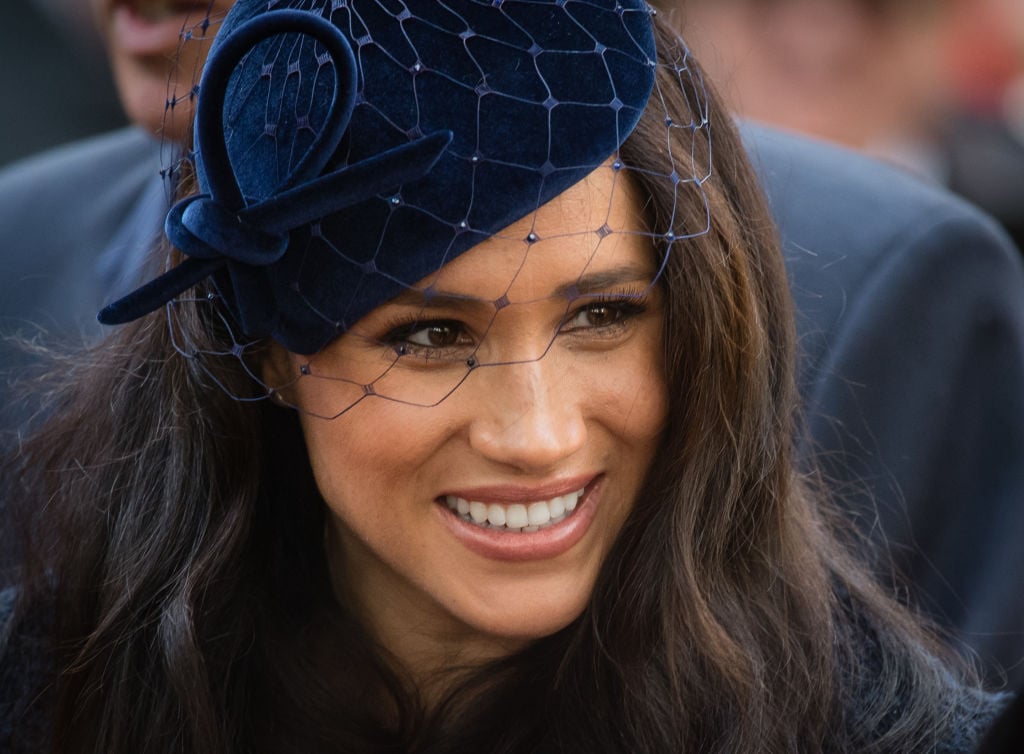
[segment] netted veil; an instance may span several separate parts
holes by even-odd
[[[610,0],[508,0],[417,3],[382,0],[240,0],[226,17],[193,13],[181,31],[181,45],[211,46],[206,64],[193,81],[169,80],[166,118],[196,118],[192,144],[185,149],[165,148],[164,177],[179,195],[166,220],[167,235],[183,262],[173,265],[169,255],[164,274],[103,310],[101,321],[123,323],[163,307],[179,356],[202,365],[236,358],[259,386],[254,395],[286,401],[298,380],[330,381],[331,400],[305,410],[335,418],[369,397],[431,407],[447,399],[474,370],[542,359],[559,334],[556,326],[543,346],[497,355],[486,345],[491,326],[522,304],[511,277],[499,295],[474,300],[489,311],[488,325],[453,349],[446,323],[432,320],[431,307],[444,293],[445,264],[495,237],[521,245],[521,270],[531,255],[557,253],[565,233],[530,222],[538,208],[597,171],[611,171],[614,189],[586,233],[594,253],[624,232],[647,237],[659,272],[684,240],[708,232],[710,222],[687,228],[673,215],[654,225],[622,227],[608,220],[614,203],[641,183],[706,204],[701,187],[710,176],[711,137],[700,92],[705,91],[682,40],[660,50],[651,31],[653,7]],[[399,296],[422,303],[421,316],[401,326],[402,338],[366,331],[360,321],[371,309]],[[213,307],[230,338],[219,349],[198,345],[176,322],[181,305]],[[629,163],[621,147],[643,119],[663,132],[659,171]],[[290,378],[269,385],[251,356],[269,340],[304,358]],[[368,358],[341,362],[328,356],[329,344],[344,336],[378,346]],[[582,284],[562,287],[565,318],[601,297]],[[687,113],[673,112],[665,97],[666,84],[699,94]],[[195,172],[199,189],[185,195],[183,177]]]

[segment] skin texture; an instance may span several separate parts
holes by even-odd
[[[484,302],[444,304],[421,316],[422,306],[391,302],[379,307],[310,362],[314,376],[300,379],[284,392],[298,407],[315,478],[333,517],[328,539],[336,588],[358,611],[384,646],[420,678],[455,662],[472,663],[507,653],[529,641],[558,631],[580,615],[590,596],[601,565],[631,509],[657,445],[667,409],[662,360],[662,290],[650,284],[656,272],[650,240],[642,234],[613,233],[603,238],[595,230],[605,224],[616,229],[641,227],[634,201],[610,168],[602,168],[530,216],[449,263],[426,283],[456,295],[483,298]],[[479,554],[453,533],[450,515],[437,499],[451,493],[529,502],[552,497],[546,490],[587,485],[591,520],[580,538],[562,553],[510,561]],[[521,362],[477,367],[451,396],[435,407],[419,407],[371,396],[334,421],[311,415],[344,386],[314,375],[338,376],[344,365],[393,359],[395,321],[408,317],[458,323],[463,329],[454,347],[427,351],[414,347],[404,380],[426,379],[475,353],[480,363]],[[265,378],[290,383],[307,359],[276,348],[265,366]],[[615,276],[587,297],[573,299],[555,291],[585,276],[610,272]],[[430,329],[402,330],[410,346],[429,341]],[[492,301],[504,295],[512,302],[495,316]],[[533,230],[541,240],[529,246],[522,241]],[[632,308],[643,295],[642,312]]]
[[[91,0],[95,17],[106,47],[122,104],[130,120],[155,134],[180,143],[187,138],[192,119],[192,109],[189,94],[196,83],[212,39],[224,16],[234,3],[228,0]],[[168,103],[175,103],[169,111]]]

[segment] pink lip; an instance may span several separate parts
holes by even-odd
[[[511,484],[478,486],[447,490],[443,492],[440,498],[450,495],[472,501],[509,504],[541,501],[579,491],[594,481],[597,475],[593,474],[587,474],[558,480],[535,486],[515,485]]]
[[[565,480],[539,487],[494,486],[473,488],[447,493],[469,500],[503,503],[525,503],[544,500],[584,489],[584,493],[573,513],[557,524],[531,533],[524,533],[482,528],[464,520],[450,510],[444,502],[438,501],[434,507],[442,522],[463,545],[473,552],[488,559],[511,562],[524,562],[554,558],[568,551],[585,536],[597,512],[604,478],[591,476]]]
[[[140,15],[133,4],[118,4],[111,10],[111,40],[120,50],[131,55],[146,56],[173,54],[178,48],[184,34],[201,24],[206,15],[209,2],[201,2],[180,8],[175,14],[152,21]],[[198,28],[194,33],[201,34]]]

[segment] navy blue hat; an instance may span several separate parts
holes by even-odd
[[[296,353],[314,354],[372,309],[571,187],[610,158],[635,128],[653,88],[657,56],[647,3],[610,0],[458,0],[391,5],[353,0],[239,0],[226,18],[209,55],[197,98],[195,153],[199,193],[178,203],[167,216],[166,235],[188,257],[180,265],[100,312],[101,323],[119,324],[144,316],[212,274],[217,289],[243,331],[251,338],[271,337]]]

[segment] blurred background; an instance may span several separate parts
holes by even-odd
[[[998,195],[1024,183],[1024,165],[1007,157],[1024,154],[1024,0],[660,0],[658,6],[671,15],[736,111],[749,117],[844,143],[903,165],[975,199],[1005,220],[1012,213]],[[88,0],[24,0],[10,6],[0,32],[0,82],[6,95],[0,137],[0,165],[43,148],[123,125],[126,121],[119,104]]]
[[[997,217],[1012,232],[1019,245],[1024,245],[1024,0],[676,0],[659,4],[677,21],[690,45],[736,112],[751,118],[842,143],[897,164],[970,199]]]
[[[0,24],[0,89],[4,94],[0,108],[0,166],[17,158],[88,135],[110,130],[127,122],[122,112],[94,23],[89,0],[19,0],[5,4],[4,24]]]

